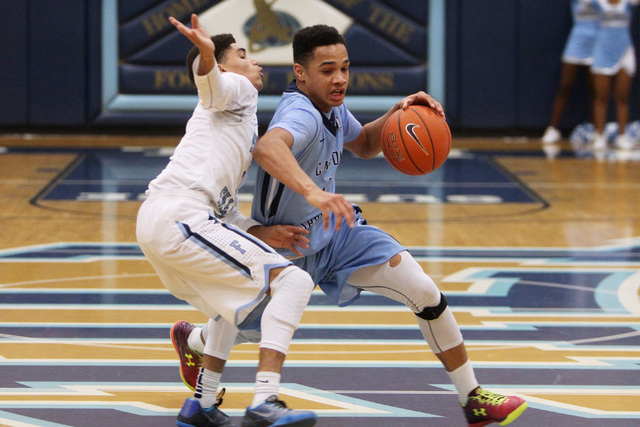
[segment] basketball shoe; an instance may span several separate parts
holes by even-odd
[[[222,397],[226,389],[222,389],[217,401],[211,408],[205,410],[201,406],[199,401],[191,398],[187,398],[177,418],[176,425],[180,427],[235,427],[235,425],[227,415],[218,408],[222,403]]]
[[[469,426],[470,427],[481,427],[494,422],[504,425],[509,424],[521,415],[527,407],[526,401],[521,398],[514,396],[504,396],[478,387],[469,394],[467,405],[462,407]]]
[[[264,403],[253,408],[247,408],[242,423],[242,427],[263,427],[275,425],[279,426],[300,427],[310,427],[316,424],[317,418],[314,412],[288,409],[283,401],[277,399],[276,394],[267,399]]]
[[[185,321],[178,321],[173,326],[170,333],[171,339],[175,349],[179,356],[180,362],[180,373],[182,381],[194,392],[202,362],[203,355],[198,352],[191,349],[188,344],[188,337],[195,326]]]

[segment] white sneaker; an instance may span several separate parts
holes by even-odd
[[[618,149],[626,150],[630,150],[633,149],[635,144],[631,138],[624,134],[618,135],[615,141],[615,144]]]
[[[544,144],[551,144],[557,142],[561,139],[562,136],[559,130],[554,127],[550,126],[548,127],[547,127],[544,134],[541,139]]]
[[[591,146],[594,151],[605,151],[607,148],[607,141],[605,136],[600,134],[595,133]]]

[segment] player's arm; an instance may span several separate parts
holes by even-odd
[[[196,74],[202,76],[206,75],[215,67],[215,59],[214,54],[215,50],[215,46],[209,35],[205,29],[199,25],[197,14],[192,14],[191,17],[192,28],[189,28],[173,17],[169,17],[170,22],[199,49],[200,61]]]
[[[225,223],[231,224],[261,240],[273,248],[283,248],[291,250],[298,256],[304,256],[297,248],[308,249],[309,240],[306,236],[310,232],[302,227],[287,225],[278,225],[266,226],[251,218],[246,217],[239,211],[237,203],[232,208],[221,220]]]
[[[281,128],[276,127],[270,130],[258,140],[253,152],[253,159],[271,176],[305,198],[309,204],[321,210],[323,215],[325,229],[328,229],[331,211],[336,217],[336,229],[340,228],[342,222],[341,218],[345,218],[349,226],[353,228],[355,215],[352,205],[340,194],[326,192],[319,188],[300,167],[291,150],[294,141],[291,133]]]
[[[272,247],[289,249],[298,256],[304,256],[298,248],[308,249],[309,239],[305,236],[309,234],[309,231],[301,227],[289,225],[273,225],[271,226],[257,225],[250,228],[246,231]]]
[[[420,91],[404,98],[391,107],[384,115],[375,120],[364,125],[359,135],[353,140],[344,144],[345,149],[349,150],[357,156],[366,159],[372,158],[382,151],[382,140],[381,135],[382,129],[386,121],[393,113],[399,109],[406,109],[409,105],[416,104],[427,105],[439,113],[444,118],[445,114],[441,104],[432,97],[424,92]]]
[[[194,81],[198,91],[198,95],[200,102],[205,109],[218,110],[218,111],[227,109],[230,99],[235,92],[222,78],[214,56],[215,50],[215,45],[207,32],[198,22],[198,18],[196,14],[192,14],[191,18],[192,28],[187,27],[179,21],[172,17],[169,17],[170,22],[198,48],[199,54],[193,63]]]

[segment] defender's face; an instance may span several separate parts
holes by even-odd
[[[263,77],[262,68],[259,66],[257,61],[247,56],[246,49],[240,47],[234,42],[230,47],[224,58],[224,63],[220,64],[223,70],[236,73],[247,77],[258,91],[263,88]]]
[[[316,47],[312,60],[305,66],[294,64],[294,70],[299,87],[323,112],[329,112],[331,108],[341,105],[344,101],[348,84],[350,63],[346,46],[342,44]]]

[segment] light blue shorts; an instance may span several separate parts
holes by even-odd
[[[293,263],[309,273],[314,281],[330,299],[340,306],[345,306],[351,304],[359,297],[361,290],[348,284],[348,279],[353,272],[363,267],[382,264],[406,249],[389,234],[376,227],[368,225],[356,208],[356,226],[352,228],[344,226],[336,232],[327,246],[319,252],[309,256],[292,260]]]

